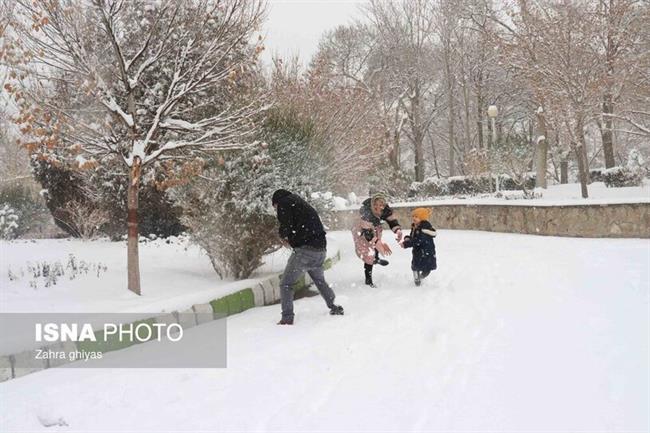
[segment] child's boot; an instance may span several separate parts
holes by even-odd
[[[387,260],[379,258],[379,253],[376,249],[375,252],[375,257],[374,264],[378,264],[382,266],[386,266],[390,263]]]
[[[365,284],[373,288],[376,287],[373,283],[372,278],[372,273],[373,265],[368,264],[364,264]]]
[[[418,271],[413,271],[414,281],[416,286],[420,286],[421,284],[421,279],[420,272]]]

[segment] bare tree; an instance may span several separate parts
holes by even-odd
[[[352,83],[344,84],[332,78],[334,74],[330,60],[326,54],[322,53],[314,59],[307,72],[303,73],[295,62],[275,59],[272,83],[272,96],[275,103],[275,109],[291,112],[289,116],[297,120],[309,130],[309,157],[318,159],[326,169],[328,177],[336,180],[334,189],[342,192],[354,187],[374,169],[382,153],[376,150],[383,137],[379,108],[370,94]]]
[[[614,123],[620,112],[626,112],[628,119],[632,119],[630,109],[625,102],[625,93],[640,86],[636,80],[643,78],[633,73],[638,66],[643,64],[643,57],[647,57],[642,48],[644,33],[647,39],[647,21],[650,17],[647,12],[650,6],[646,3],[635,0],[599,0],[595,12],[595,19],[597,24],[594,28],[596,39],[600,45],[599,53],[604,66],[603,72],[602,121],[598,119],[598,125],[601,132],[604,160],[606,169],[615,166],[615,146]],[[634,126],[633,120],[627,123]],[[632,76],[634,81],[629,81]]]
[[[378,117],[385,135],[375,142],[374,153],[380,156],[387,155],[392,169],[396,171],[400,169],[400,143],[405,120],[399,102],[402,96],[398,87],[392,85],[376,28],[367,24],[358,23],[348,26],[340,26],[325,34],[319,45],[319,49],[312,62],[312,68],[316,67],[327,76],[333,87],[351,89],[364,94],[360,96],[363,100],[370,99],[379,109],[374,111]]]
[[[500,45],[515,72],[526,81],[539,104],[538,118],[550,112],[557,113],[557,117],[562,119],[562,128],[569,141],[577,159],[582,196],[587,198],[588,170],[586,152],[585,127],[594,117],[602,82],[602,66],[592,41],[593,33],[592,15],[588,2],[572,1],[534,1],[520,0],[516,9],[510,11],[511,22],[495,14],[491,18],[500,25]],[[539,133],[537,143],[544,145],[547,137]]]
[[[8,87],[20,110],[17,122],[21,127],[26,146],[36,157],[49,160],[54,164],[67,164],[90,168],[114,155],[129,171],[128,202],[128,289],[141,295],[138,252],[138,193],[145,167],[153,172],[159,169],[159,162],[184,162],[198,158],[205,152],[244,146],[253,129],[252,122],[261,109],[257,97],[245,103],[237,98],[261,48],[250,46],[250,41],[263,16],[264,7],[258,0],[199,0],[190,2],[168,1],[159,2],[112,0],[19,0],[13,25],[17,35],[13,48],[22,54],[12,60],[17,77]]]
[[[370,19],[377,36],[384,76],[398,95],[397,102],[405,116],[396,118],[396,123],[401,126],[402,119],[406,120],[403,132],[413,146],[415,181],[422,181],[425,175],[424,142],[428,131],[441,107],[441,97],[434,59],[435,40],[436,36],[435,4],[425,0],[390,2],[371,0],[368,9]]]
[[[603,106],[603,125],[608,117],[613,120],[614,136],[623,144],[624,140],[633,145],[644,145],[650,135],[650,71],[650,30],[647,24],[650,20],[650,3],[642,1],[630,1],[618,0],[604,6],[603,20],[612,27],[602,37],[609,36],[611,48],[609,56],[611,65],[607,63],[608,69],[613,71],[607,75],[607,89],[614,96],[610,115]],[[646,153],[650,151],[645,145]]]

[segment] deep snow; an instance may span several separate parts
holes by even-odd
[[[173,237],[168,240],[158,239],[140,244],[140,264],[142,287],[142,297],[126,290],[126,242],[111,242],[107,240],[53,239],[0,241],[0,312],[24,313],[29,312],[92,312],[153,313],[185,309],[196,303],[202,303],[254,285],[261,278],[282,270],[290,253],[287,249],[281,249],[265,257],[265,264],[255,271],[250,279],[235,281],[228,279],[221,280],[213,269],[207,256],[201,248],[191,244],[186,237]],[[107,268],[99,277],[92,271],[70,280],[68,270],[53,286],[45,287],[45,278],[36,278],[27,270],[29,265],[46,262],[51,265],[58,262],[66,269],[71,253],[78,264],[82,261],[95,265],[100,264]],[[18,278],[11,281],[8,276],[10,270]],[[334,244],[331,253],[335,253],[337,249]],[[36,288],[29,286],[34,281]]]
[[[650,245],[648,240],[560,238],[478,232],[440,230],[437,241],[439,269],[419,287],[412,285],[409,267],[410,252],[396,249],[389,266],[376,270],[376,290],[362,285],[362,264],[354,256],[349,231],[331,234],[342,247],[342,262],[326,273],[347,313],[344,317],[330,317],[319,296],[296,301],[296,326],[278,327],[279,305],[254,309],[228,319],[228,367],[224,369],[79,369],[67,367],[44,371],[0,384],[0,431],[333,431],[649,431],[649,327]],[[144,356],[145,344],[106,356]],[[211,323],[193,329],[197,337],[211,338]],[[42,427],[61,420],[68,426]]]

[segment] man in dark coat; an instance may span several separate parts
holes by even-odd
[[[316,210],[305,201],[297,195],[283,189],[277,189],[272,196],[272,203],[276,210],[279,223],[279,235],[284,244],[294,249],[288,261],[280,283],[281,293],[282,317],[278,324],[285,325],[292,325],[294,320],[293,303],[293,292],[291,288],[306,271],[310,276],[326,303],[331,315],[343,315],[343,307],[334,304],[335,294],[325,280],[323,267],[326,257],[326,233]]]

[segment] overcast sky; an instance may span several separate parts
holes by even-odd
[[[347,24],[360,16],[358,5],[366,2],[368,0],[332,0],[328,1],[320,0],[268,0],[268,15],[263,34],[267,35],[264,43],[266,48],[262,58],[265,63],[269,64],[273,55],[278,53],[282,58],[299,53],[303,64],[307,64],[316,50],[321,36],[324,32],[342,24]]]

